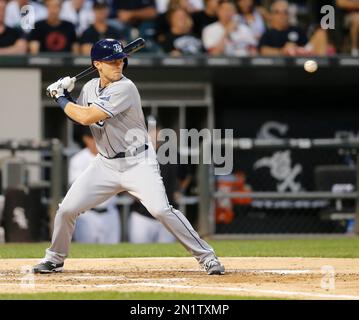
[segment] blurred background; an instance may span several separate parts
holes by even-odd
[[[88,130],[71,122],[45,93],[46,86],[62,77],[76,75],[91,64],[89,55],[92,44],[102,38],[115,38],[127,43],[139,37],[146,39],[146,47],[131,57],[125,75],[134,81],[139,88],[147,121],[156,121],[161,128],[184,129],[233,129],[233,142],[220,141],[224,151],[228,142],[233,150],[233,169],[230,175],[214,175],[215,166],[196,164],[169,165],[161,169],[170,201],[182,210],[201,235],[220,238],[271,235],[279,236],[318,234],[353,235],[359,228],[355,225],[357,198],[357,151],[359,147],[359,132],[357,104],[359,75],[359,0],[330,1],[178,0],[50,0],[44,1],[0,0],[0,89],[2,102],[0,112],[0,242],[48,241],[50,236],[53,218],[58,205],[69,186],[97,152]],[[171,242],[175,240],[135,200],[126,195],[121,195],[81,216],[77,224],[73,241],[94,243],[141,242]],[[202,149],[195,150],[178,140],[179,156],[185,157],[192,152],[200,154]],[[314,73],[307,73],[302,66],[308,59],[315,60],[320,68]],[[74,99],[90,76],[77,82],[73,95]]]

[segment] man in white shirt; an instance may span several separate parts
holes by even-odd
[[[222,0],[219,2],[218,13],[218,21],[207,26],[203,29],[202,36],[202,42],[207,52],[212,55],[244,56],[255,55],[257,52],[256,45],[257,47],[257,40],[251,29],[247,26],[243,24],[239,24],[236,18],[236,7],[230,0]]]

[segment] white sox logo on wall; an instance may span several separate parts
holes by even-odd
[[[288,190],[294,192],[300,191],[302,188],[301,183],[295,181],[296,177],[302,172],[302,165],[297,164],[292,167],[292,163],[290,151],[286,150],[287,151],[280,151],[276,152],[270,157],[265,157],[256,161],[253,167],[256,170],[263,167],[267,167],[270,168],[270,173],[273,178],[279,181],[277,184],[277,191],[282,192]]]
[[[253,166],[254,170],[265,167],[269,167],[271,176],[278,181],[277,186],[277,191],[283,192],[288,190],[292,192],[296,192],[302,190],[302,186],[300,182],[296,182],[295,180],[300,173],[301,173],[303,168],[301,164],[297,164],[292,167],[292,162],[290,150],[280,151],[276,152],[271,156],[262,158],[256,161]],[[276,132],[281,136],[285,135],[289,128],[287,124],[280,123],[275,121],[268,121],[262,125],[257,136],[258,138],[263,139],[276,139],[280,138],[275,135]]]
[[[258,140],[259,139],[279,139],[281,138],[276,135],[282,136],[286,134],[288,130],[288,125],[286,124],[275,121],[268,121],[263,124],[260,129],[257,135]]]

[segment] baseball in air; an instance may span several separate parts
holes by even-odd
[[[313,73],[317,71],[318,67],[318,65],[316,61],[312,60],[307,60],[304,65],[305,72],[306,71],[310,73]]]

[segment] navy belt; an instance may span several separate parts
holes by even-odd
[[[124,158],[130,156],[135,156],[144,151],[148,149],[148,145],[146,144],[143,145],[135,149],[135,150],[132,154],[130,151],[122,152],[121,152],[117,154],[113,157],[110,158],[103,155],[101,155],[108,159]]]

